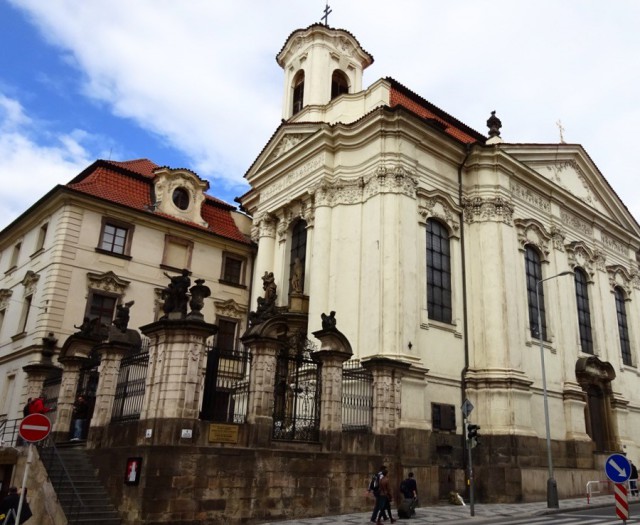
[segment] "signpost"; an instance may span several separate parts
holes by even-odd
[[[35,413],[37,414],[31,414],[25,417],[20,424],[19,429],[19,434],[23,440],[31,443],[40,441],[46,438],[49,434],[51,430],[51,423],[45,415]]]
[[[615,485],[614,489],[616,505],[616,511],[617,517],[625,522],[629,519],[629,511],[626,486],[623,484],[629,479],[631,472],[631,466],[629,461],[623,454],[612,454],[607,459],[605,463],[605,472],[607,476]]]
[[[461,408],[464,419],[464,426],[463,430],[464,434],[464,439],[467,440],[468,463],[469,477],[470,511],[471,517],[475,516],[474,499],[474,478],[472,458],[471,450],[472,448],[471,444],[467,437],[468,418],[474,407],[472,403],[466,398]]]
[[[19,434],[25,442],[29,442],[29,449],[23,477],[21,493],[17,512],[17,516],[21,516],[22,509],[25,495],[25,489],[29,468],[32,461],[33,451],[33,443],[41,441],[47,437],[51,430],[51,421],[43,414],[36,413],[26,416],[19,425]]]

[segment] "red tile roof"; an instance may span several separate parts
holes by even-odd
[[[402,84],[387,76],[386,80],[391,83],[391,87],[389,105],[392,107],[401,106],[422,118],[433,119],[443,125],[446,133],[467,144],[478,142],[483,143],[486,141],[486,137],[455,118],[410,90]]]
[[[159,166],[146,158],[122,162],[98,160],[69,182],[66,187],[79,192],[146,213],[152,213],[168,220],[189,225],[200,230],[205,230],[222,237],[247,244],[251,241],[239,230],[231,214],[235,207],[213,197],[206,195],[202,210],[202,217],[208,224],[208,228],[171,216],[155,212],[151,210],[153,190],[153,182],[154,172]]]

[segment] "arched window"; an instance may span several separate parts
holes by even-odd
[[[430,319],[451,324],[452,314],[451,272],[449,235],[446,228],[439,222],[432,219],[427,219],[427,301],[428,315]]]
[[[632,366],[631,348],[628,330],[627,318],[625,300],[625,295],[621,288],[616,287],[614,291],[618,326],[621,350],[623,364]]]
[[[304,93],[304,87],[305,75],[303,70],[300,70],[296,75],[294,79],[293,86],[293,98],[292,115],[294,115],[303,109]]]
[[[578,319],[581,348],[583,352],[593,354],[593,346],[590,307],[587,284],[587,276],[584,270],[580,268],[576,268],[574,273],[575,277],[575,287]]]
[[[342,94],[349,93],[349,87],[348,80],[346,76],[343,72],[339,70],[335,70],[332,76],[331,95],[331,99],[335,98]]]
[[[292,230],[290,257],[290,292],[303,293],[304,289],[304,273],[306,253],[307,232],[306,228],[307,224],[304,220],[298,220],[295,224]],[[295,276],[297,284],[292,282]]]
[[[540,257],[536,249],[528,245],[525,250],[525,262],[527,286],[528,304],[531,338],[542,338],[546,341],[546,317],[544,295],[544,290],[542,286],[538,287],[537,283],[542,280],[542,271]],[[540,330],[538,326],[538,304],[537,291],[539,294],[539,309],[541,328]]]

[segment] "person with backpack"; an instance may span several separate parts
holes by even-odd
[[[386,520],[387,518],[384,506],[384,502],[380,497],[380,481],[383,476],[383,472],[386,471],[386,467],[382,465],[377,473],[372,476],[369,486],[368,492],[374,496],[375,500],[374,507],[370,521],[377,524],[378,516],[380,515],[382,519]]]
[[[409,472],[407,478],[400,485],[400,491],[403,497],[403,501],[398,505],[398,516],[401,518],[409,518],[415,515],[415,508],[417,504],[417,484],[414,478],[414,472]]]

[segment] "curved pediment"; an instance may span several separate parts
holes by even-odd
[[[615,370],[610,363],[601,361],[597,356],[591,356],[587,357],[582,357],[577,360],[575,370],[576,376],[579,381],[588,383],[601,382],[611,382],[616,376]]]

